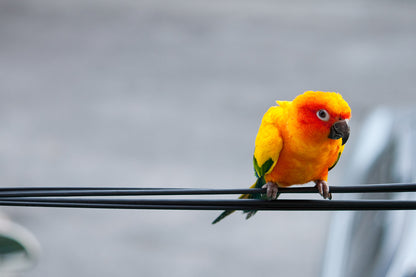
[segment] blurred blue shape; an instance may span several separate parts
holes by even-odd
[[[353,212],[338,212],[333,214],[327,242],[327,246],[323,261],[322,277],[328,277],[363,276],[367,277],[384,276],[400,277],[415,276],[416,270],[416,213],[412,211],[357,211]],[[380,108],[370,114],[362,127],[351,163],[347,171],[348,183],[353,184],[400,182],[416,182],[416,148],[414,142],[416,131],[416,110],[396,110]],[[384,193],[382,194],[361,194],[345,196],[340,198],[352,197],[360,198],[403,200],[416,200],[416,193]]]

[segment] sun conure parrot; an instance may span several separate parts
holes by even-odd
[[[264,114],[255,142],[253,161],[255,173],[257,180],[251,188],[266,188],[267,199],[276,199],[278,195],[278,188],[299,184],[303,184],[313,181],[322,197],[332,199],[327,182],[328,173],[337,163],[342,153],[350,133],[349,122],[351,115],[351,110],[348,104],[338,92],[307,91],[298,96],[292,101],[275,101],[279,106],[273,106]],[[215,224],[234,211],[226,210],[212,222]],[[243,194],[239,199],[258,198],[262,196]],[[256,213],[256,210],[248,211],[247,219]]]

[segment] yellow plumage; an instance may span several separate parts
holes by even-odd
[[[302,184],[312,181],[316,183],[325,198],[330,197],[327,184],[328,172],[337,162],[344,149],[344,145],[349,135],[348,121],[351,115],[351,110],[340,94],[332,92],[308,91],[291,101],[276,101],[279,106],[273,106],[264,114],[255,142],[255,147],[253,159],[257,180],[253,187],[272,186],[285,187],[296,184]],[[233,211],[226,211],[212,223],[217,222]],[[239,198],[249,198],[249,195],[243,195]]]

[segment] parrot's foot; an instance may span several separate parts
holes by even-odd
[[[324,199],[328,199],[330,200],[332,199],[332,195],[329,191],[329,186],[326,181],[321,180],[317,180],[315,181],[314,181],[316,185],[315,187],[318,189],[319,193]]]
[[[272,182],[267,182],[266,184],[262,186],[262,188],[266,188],[266,195],[268,200],[273,200],[277,199],[278,195],[278,185],[276,183]]]

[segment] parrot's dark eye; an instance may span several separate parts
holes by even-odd
[[[316,114],[319,119],[323,121],[328,121],[330,117],[329,113],[324,109],[320,109],[322,110],[319,110]]]

